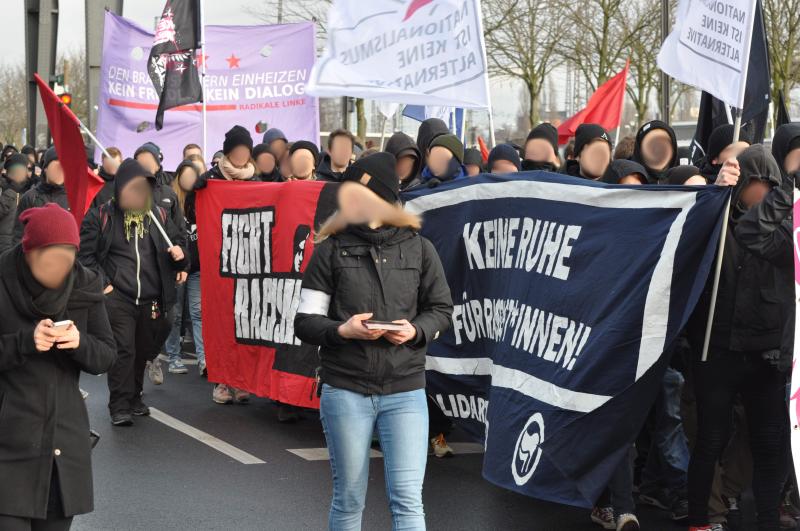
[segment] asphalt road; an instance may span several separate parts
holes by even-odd
[[[105,377],[83,376],[82,387],[91,394],[86,400],[92,426],[103,437],[94,452],[95,512],[76,518],[72,529],[79,530],[320,530],[325,529],[331,489],[330,470],[328,460],[307,460],[288,450],[325,448],[325,442],[317,414],[309,411],[298,424],[286,425],[277,422],[277,407],[267,399],[254,399],[250,405],[217,405],[211,401],[212,386],[191,368],[189,375],[167,375],[164,385],[154,386],[146,380],[144,401],[164,414],[157,416],[174,425],[168,425],[154,417],[137,419],[134,427],[112,428],[106,409],[107,391]],[[588,511],[534,500],[494,486],[481,478],[481,453],[463,453],[451,459],[429,458],[424,487],[424,498],[428,530],[486,530],[571,531],[601,529],[590,522]],[[391,528],[385,495],[382,463],[379,457],[371,460],[370,481],[362,529],[382,530]],[[673,524],[661,511],[642,507],[639,515],[644,529],[667,531],[687,528]],[[229,453],[245,460],[264,461],[256,464],[245,464],[195,438],[206,436],[192,431],[199,430],[234,447]],[[465,441],[454,434],[451,441]]]

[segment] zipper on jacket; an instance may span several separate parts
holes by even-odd
[[[141,294],[141,281],[140,277],[141,263],[139,248],[139,243],[138,230],[135,234],[135,243],[136,265],[136,274],[137,288],[136,305],[139,306],[139,301]]]

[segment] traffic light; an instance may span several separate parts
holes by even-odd
[[[62,104],[67,105],[65,106],[71,107],[72,100],[72,96],[71,93],[63,93],[58,96]]]

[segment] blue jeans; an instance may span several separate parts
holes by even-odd
[[[640,490],[645,493],[656,492],[659,487],[668,489],[670,493],[685,496],[689,460],[690,456],[686,437],[684,432],[680,408],[681,392],[684,379],[680,372],[670,367],[666,370],[662,383],[662,388],[655,404],[655,422],[651,436],[652,440],[646,464],[643,471]]]
[[[184,298],[188,296],[188,308],[192,326],[193,337],[198,364],[205,361],[205,356],[202,332],[201,304],[200,293],[200,272],[194,272],[189,275],[185,283],[177,285],[177,298],[172,313],[173,319],[171,332],[165,343],[165,349],[171,362],[180,361],[182,356],[181,341],[181,327],[184,304]]]
[[[343,531],[360,530],[369,476],[369,455],[373,431],[377,429],[383,456],[386,486],[392,518],[392,530],[425,530],[425,523],[422,499],[422,491],[428,448],[428,412],[424,389],[387,395],[364,395],[324,384],[320,406],[320,415],[328,446],[333,479],[333,495],[329,519],[329,531]]]

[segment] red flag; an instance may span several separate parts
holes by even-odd
[[[607,81],[596,90],[587,103],[586,107],[562,123],[558,128],[559,144],[565,144],[573,137],[578,126],[584,123],[597,123],[609,131],[619,126],[622,118],[623,104],[629,68],[628,60],[623,71]]]
[[[85,214],[95,196],[105,184],[102,178],[93,173],[88,166],[84,142],[80,132],[79,121],[70,108],[63,104],[49,86],[38,75],[34,74],[38,87],[60,163],[63,169],[66,192],[71,212],[79,227]]]
[[[487,146],[485,142],[482,137],[478,136],[478,142],[483,162],[486,163],[488,162],[489,151]]]

